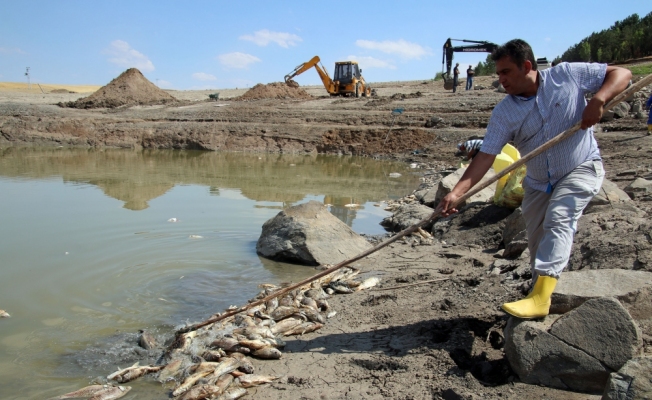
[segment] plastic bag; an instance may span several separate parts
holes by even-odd
[[[526,168],[524,165],[504,176],[498,180],[494,197],[494,204],[513,209],[518,208],[523,200],[524,192],[522,185],[523,180],[526,175]],[[511,165],[516,161],[520,159],[520,154],[516,148],[509,144],[503,147],[501,154],[497,155],[492,167],[497,174]]]

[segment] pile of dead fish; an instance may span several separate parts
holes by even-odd
[[[280,359],[285,345],[283,337],[313,332],[323,327],[327,320],[335,314],[326,300],[333,294],[351,293],[374,286],[380,281],[376,276],[363,281],[354,279],[360,272],[354,268],[342,268],[311,283],[242,312],[192,331],[177,335],[173,343],[166,349],[158,365],[140,366],[136,364],[108,375],[106,385],[92,385],[78,391],[66,394],[52,399],[67,399],[83,391],[91,393],[92,399],[112,400],[123,396],[132,388],[127,386],[113,386],[109,382],[123,384],[148,374],[156,374],[156,379],[171,391],[171,396],[183,400],[216,399],[236,399],[245,395],[250,387],[272,382],[280,377],[256,374],[249,356],[261,359]],[[249,303],[266,298],[284,287],[264,283],[261,293]],[[141,341],[147,341],[147,337],[141,337]]]

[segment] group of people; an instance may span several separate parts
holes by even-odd
[[[466,86],[466,90],[473,90],[473,82],[474,70],[470,64],[466,72],[467,74]],[[459,67],[459,63],[456,63],[455,67],[453,71],[453,92],[455,93],[459,84],[459,73],[460,75]]]
[[[596,63],[572,63],[562,62],[553,67],[539,71],[530,45],[521,39],[514,39],[498,47],[491,55],[500,82],[508,95],[493,109],[484,138],[459,144],[458,149],[466,153],[471,162],[455,187],[438,204],[437,209],[444,216],[456,213],[456,201],[477,184],[489,169],[505,144],[511,143],[523,154],[528,154],[553,138],[581,121],[581,129],[565,140],[543,151],[526,163],[527,174],[523,182],[525,195],[521,205],[527,233],[533,284],[531,291],[524,299],[503,304],[502,309],[511,315],[524,319],[539,318],[548,315],[551,302],[551,297],[561,273],[568,263],[578,220],[589,202],[600,190],[605,173],[592,128],[602,117],[606,103],[627,87],[631,80],[631,72],[624,68]],[[648,123],[648,132],[652,132],[652,111]],[[589,93],[594,93],[588,103],[585,96]],[[652,95],[646,104],[649,109],[652,105]],[[459,75],[458,63],[455,69],[455,76]]]

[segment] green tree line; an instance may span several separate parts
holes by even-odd
[[[636,13],[616,23],[608,29],[592,34],[567,50],[562,54],[561,59],[568,62],[593,62],[610,63],[648,56],[652,55],[652,11],[641,19]]]

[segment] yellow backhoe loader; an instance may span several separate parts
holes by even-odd
[[[289,86],[298,87],[298,83],[291,79],[313,67],[316,69],[328,93],[332,96],[352,96],[359,97],[364,96],[369,98],[372,94],[372,90],[361,75],[362,71],[359,67],[357,62],[351,61],[335,62],[335,73],[333,79],[331,79],[325,67],[320,62],[320,58],[316,56],[310,60],[297,66],[294,70],[285,76],[285,81]]]

